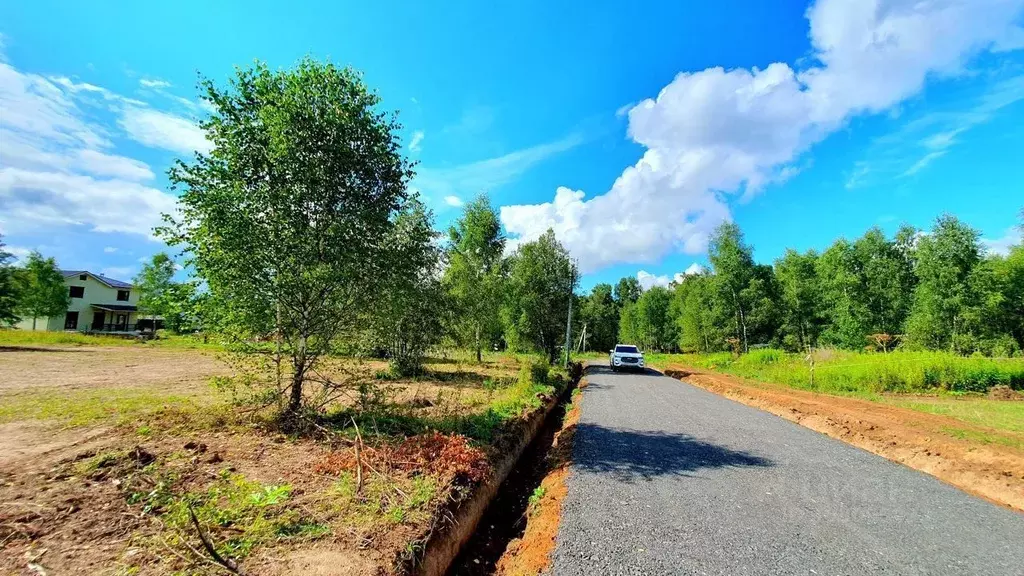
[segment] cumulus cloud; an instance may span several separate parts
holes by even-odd
[[[176,208],[175,197],[153,188],[123,180],[102,180],[86,175],[67,174],[56,172],[37,172],[4,167],[0,172],[0,213],[13,217],[3,224],[13,232],[30,230],[40,226],[86,226],[97,232],[122,232],[150,236],[162,213],[172,213]]]
[[[179,116],[146,107],[129,106],[118,123],[133,139],[145,145],[191,156],[196,151],[207,153],[213,146],[206,138],[205,134],[194,122]]]
[[[103,249],[104,254],[105,253],[109,253],[108,254],[117,252],[118,248],[110,246],[108,246]]]
[[[138,101],[122,97],[102,87],[61,76],[48,77],[19,70],[9,63],[0,59],[0,184],[0,223],[8,234],[30,233],[44,227],[72,226],[99,232],[118,232],[150,236],[162,213],[174,212],[176,197],[144,184],[155,177],[147,163],[118,154],[113,143],[113,136],[122,136],[113,120],[123,115],[145,113],[168,116]],[[171,123],[172,127],[183,134],[195,129]]]
[[[730,215],[726,200],[734,193],[756,194],[768,184],[793,175],[793,164],[803,151],[844,125],[852,115],[883,112],[920,91],[929,77],[959,75],[967,62],[981,51],[1012,48],[1020,36],[1019,19],[1024,0],[945,0],[937,3],[914,0],[819,0],[807,12],[812,52],[809,65],[803,69],[777,62],[761,68],[727,70],[720,67],[681,73],[654,98],[646,99],[629,110],[628,137],[647,148],[642,157],[620,175],[607,192],[586,200],[583,192],[559,186],[551,203],[502,207],[501,216],[508,233],[519,242],[535,239],[550,227],[579,261],[584,273],[622,262],[655,262],[670,252],[703,253],[711,230]]]
[[[409,146],[409,150],[414,153],[419,153],[421,150],[421,144],[425,136],[424,131],[420,130],[414,132],[410,141]]]
[[[444,196],[444,201],[448,206],[455,207],[461,207],[464,205],[464,201],[460,197],[452,195]]]
[[[672,281],[667,275],[663,275],[659,276],[645,271],[644,269],[637,272],[637,279],[642,289],[646,291],[655,286],[667,287]]]
[[[982,238],[981,243],[988,252],[1005,256],[1008,255],[1011,247],[1024,243],[1024,238],[1019,228],[1010,227],[1001,238],[991,239]]]

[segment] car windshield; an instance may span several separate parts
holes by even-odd
[[[615,352],[624,353],[638,353],[638,350],[636,346],[628,346],[620,345],[615,347]]]

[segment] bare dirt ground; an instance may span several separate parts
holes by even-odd
[[[984,436],[995,431],[949,417],[924,413],[865,400],[832,396],[761,383],[755,385],[736,377],[703,371],[680,365],[671,365],[665,370],[666,374],[748,405],[767,411],[809,428],[936,477],[961,489],[999,504],[1024,511],[1024,451],[1014,447],[951,436],[947,431],[954,429],[973,431]]]
[[[0,395],[17,393],[42,388],[58,388],[66,390],[100,387],[137,387],[158,384],[164,390],[189,389],[206,383],[210,376],[228,373],[228,367],[215,353],[186,350],[136,348],[127,347],[0,347]]]
[[[430,521],[433,502],[416,504],[418,473],[388,473],[370,448],[364,496],[342,495],[344,473],[326,470],[353,453],[352,440],[290,437],[254,424],[228,406],[228,395],[211,391],[210,378],[234,373],[216,353],[199,350],[120,347],[0,348],[0,416],[9,407],[0,430],[0,574],[113,574],[227,573],[202,552],[202,543],[188,522],[173,524],[166,512],[147,510],[167,482],[175,494],[207,495],[221,490],[224,509],[245,509],[251,488],[233,489],[237,478],[256,487],[288,486],[290,491],[284,504],[266,506],[267,519],[288,529],[320,531],[264,540],[243,561],[247,575],[313,574],[341,576],[390,573]],[[445,416],[479,410],[495,394],[484,384],[489,380],[514,381],[517,364],[504,361],[472,366],[442,359],[430,365],[431,377],[407,381],[373,380],[395,405],[407,405],[421,414]],[[75,426],[58,416],[38,419],[38,412],[20,412],[27,399],[66,402],[96,396],[125,404],[125,410],[140,410],[136,397],[157,398],[166,393],[190,398],[186,406],[143,408],[136,420],[122,411]],[[388,366],[383,361],[330,361],[322,369],[339,378],[367,379]],[[249,538],[233,520],[224,525],[209,524],[212,538],[223,545],[229,538]],[[259,529],[263,520],[249,518],[244,530]],[[336,401],[343,406],[356,400],[342,397]],[[437,486],[436,497],[444,497],[445,486]],[[224,413],[223,422],[209,416]]]

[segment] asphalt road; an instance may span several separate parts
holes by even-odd
[[[574,446],[574,457],[552,564],[554,575],[655,574],[801,574],[1024,575],[1024,514],[990,504],[930,477],[772,415],[650,371],[643,374],[616,374],[600,367],[589,374]]]

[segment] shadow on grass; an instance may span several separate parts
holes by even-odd
[[[640,479],[649,480],[655,477],[673,475],[690,476],[702,469],[760,467],[775,466],[772,460],[743,451],[734,450],[682,434],[609,428],[593,424],[579,424],[577,428],[573,466],[581,471],[609,475],[619,481],[630,483]]]

